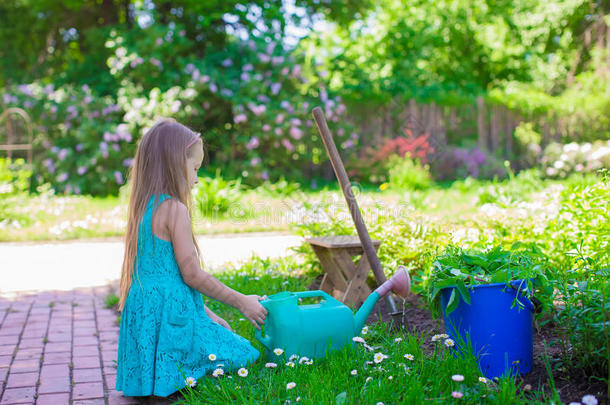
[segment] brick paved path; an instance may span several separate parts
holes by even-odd
[[[0,299],[0,405],[11,404],[50,404],[54,405],[71,404],[138,404],[137,398],[124,397],[114,389],[115,384],[118,335],[117,316],[113,310],[105,308],[105,298],[111,286],[86,288],[69,291],[43,292]]]

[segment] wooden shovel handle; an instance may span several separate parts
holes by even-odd
[[[376,280],[379,285],[386,281],[386,278],[366,227],[363,220],[358,204],[352,190],[350,182],[328,126],[323,112],[320,107],[315,107],[312,113],[322,139],[331,161],[332,166],[342,189],[345,198],[363,248]],[[396,312],[391,295],[388,295],[391,308],[393,312]]]

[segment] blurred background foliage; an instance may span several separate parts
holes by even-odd
[[[394,170],[393,184],[404,182],[397,177],[416,178],[425,169],[433,180],[450,180],[466,176],[489,178],[507,176],[503,161],[507,159],[516,170],[541,165],[543,176],[560,177],[567,172],[607,167],[610,152],[605,142],[610,136],[610,1],[517,0],[429,1],[363,0],[346,2],[310,0],[273,1],[115,0],[6,0],[0,3],[0,85],[0,112],[14,106],[26,110],[34,125],[34,171],[32,188],[48,181],[58,193],[116,194],[126,178],[139,137],[159,116],[172,116],[204,134],[210,157],[209,174],[220,168],[225,178],[240,178],[245,186],[281,179],[309,184],[332,179],[332,170],[310,115],[312,107],[322,105],[352,178],[361,182],[380,184],[389,179],[388,156],[418,160]],[[566,157],[557,148],[570,143],[595,152],[596,160],[554,164]],[[382,159],[376,151],[390,151]]]

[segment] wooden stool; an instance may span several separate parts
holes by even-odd
[[[331,295],[345,304],[353,308],[358,308],[371,293],[366,281],[370,269],[370,265],[363,250],[359,237],[355,235],[337,235],[333,236],[309,238],[305,240],[311,245],[325,272],[319,289]],[[376,252],[381,244],[380,241],[372,240]],[[362,255],[357,265],[353,260],[352,256]]]

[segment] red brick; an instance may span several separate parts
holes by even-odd
[[[72,378],[75,383],[94,382],[98,382],[102,381],[102,373],[100,368],[78,369],[74,369],[72,374],[74,378]]]
[[[9,367],[11,362],[12,362],[12,356],[8,355],[3,355],[5,356],[0,356],[0,368],[7,368]]]
[[[36,386],[39,376],[38,372],[29,372],[27,373],[17,373],[19,374],[10,373],[8,376],[7,384],[6,388],[34,387]]]
[[[105,400],[102,398],[99,398],[95,399],[91,399],[79,400],[73,401],[72,405],[105,405]]]
[[[37,372],[40,368],[40,364],[39,360],[29,359],[31,360],[14,360],[12,364],[10,369],[11,373]]]
[[[55,332],[53,333],[49,333],[47,337],[47,341],[50,343],[72,342],[72,334],[68,332],[66,333]]]
[[[56,394],[39,394],[37,398],[36,405],[48,405],[69,404],[69,393],[58,393]]]
[[[45,353],[56,352],[62,352],[71,351],[73,345],[69,342],[63,342],[61,343],[48,343],[46,344],[44,349]]]
[[[39,394],[56,393],[69,393],[71,390],[71,385],[68,376],[64,377],[52,377],[52,378],[41,376],[40,379],[40,384],[38,388]]]
[[[9,345],[0,345],[0,355],[10,355],[12,356],[16,347],[16,344],[11,344]]]
[[[49,353],[45,353],[43,360],[43,365],[67,364],[71,363],[71,354],[68,352],[53,352]]]
[[[111,405],[131,405],[138,404],[141,402],[135,397],[126,397],[122,395],[119,391],[111,391],[108,397],[108,404]]]
[[[69,368],[67,364],[57,364],[55,365],[43,365],[41,369],[41,378],[69,378]]]
[[[73,400],[91,399],[98,398],[104,398],[103,384],[101,381],[96,383],[78,383],[73,386],[72,395]]]
[[[72,352],[74,357],[96,356],[98,356],[100,352],[98,347],[97,345],[93,345],[91,346],[74,346]]]
[[[16,336],[20,335],[23,328],[21,327],[8,327],[3,325],[3,326],[0,330],[0,337],[9,336]]]
[[[73,342],[74,346],[82,346],[97,345],[99,342],[97,337],[92,336],[90,337],[78,337],[78,339],[74,339]]]
[[[36,389],[35,387],[26,387],[22,388],[18,388],[6,389],[0,401],[1,405],[15,404],[34,403],[34,397]]]
[[[19,336],[15,335],[12,335],[8,336],[0,336],[0,345],[10,345],[17,344],[19,341]]]
[[[73,364],[75,369],[82,369],[98,367],[100,366],[100,360],[99,356],[87,356],[85,357],[73,357]]]
[[[42,348],[44,345],[43,339],[42,337],[39,337],[35,338],[22,338],[19,344],[19,348],[38,348],[38,347]]]

